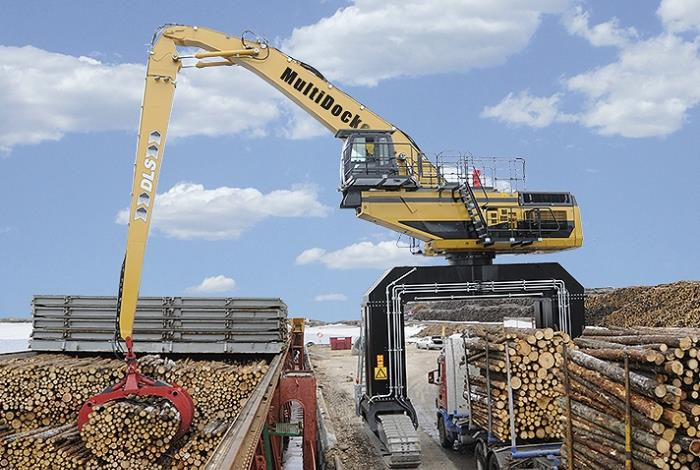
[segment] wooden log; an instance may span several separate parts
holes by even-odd
[[[599,372],[583,367],[574,362],[569,364],[569,368],[572,374],[572,379],[575,380],[581,379],[586,381],[613,395],[619,400],[624,401],[626,395],[624,386],[618,383],[612,381]],[[630,403],[632,408],[652,420],[658,421],[663,414],[664,410],[663,406],[648,398],[638,393],[632,393],[630,397]]]
[[[677,401],[681,394],[681,390],[676,387],[662,384],[657,384],[654,380],[634,372],[630,372],[629,377],[631,386],[641,393],[651,397],[658,397],[669,403]],[[624,383],[625,370],[614,364],[603,361],[580,351],[576,350],[571,350],[570,355],[572,361],[590,370],[593,370],[619,383]]]
[[[693,340],[689,337],[680,337],[672,335],[635,334],[637,335],[610,336],[600,335],[586,335],[586,339],[611,342],[627,345],[638,345],[663,343],[672,348],[679,348],[682,350],[689,350],[693,345]]]
[[[572,422],[575,432],[576,440],[581,440],[580,437],[589,435],[598,437],[601,442],[606,442],[610,445],[619,446],[624,449],[625,441],[625,437],[609,431],[586,421],[573,417]],[[651,449],[640,445],[634,445],[633,450],[635,457],[653,466],[655,457],[658,455],[655,449]]]
[[[651,349],[633,349],[627,348],[623,345],[619,348],[588,348],[580,346],[583,352],[599,359],[618,362],[623,362],[626,355],[630,361],[641,363],[655,363],[659,360],[663,360],[663,356],[658,351]]]
[[[601,388],[589,383],[580,377],[576,376],[570,381],[571,391],[571,396],[575,399],[579,401],[584,397],[591,401],[592,405],[588,405],[603,413],[610,413],[618,419],[623,420],[626,406],[625,401],[609,393]],[[648,430],[652,431],[656,434],[662,434],[666,428],[663,424],[653,420],[632,406],[631,412],[634,424]],[[662,414],[663,407],[659,406]]]
[[[625,426],[623,422],[588,407],[575,400],[571,400],[571,404],[572,414],[580,418],[581,420],[590,422],[600,427],[604,428],[621,436],[625,436]],[[656,449],[660,452],[664,452],[668,450],[663,444],[660,450],[657,444],[663,439],[658,439],[652,434],[648,432],[640,430],[632,430],[632,439],[639,444],[652,449]],[[557,400],[563,400],[562,398]]]
[[[625,457],[625,450],[624,445],[603,437],[599,435],[582,431],[577,431],[578,437],[584,439],[577,439],[577,441],[587,448],[595,451],[600,454],[604,455],[617,462],[617,466],[624,467]],[[656,470],[657,468],[653,463],[653,459],[649,453],[632,450],[632,459],[634,467],[638,470]]]

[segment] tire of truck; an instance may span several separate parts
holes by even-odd
[[[450,437],[450,434],[446,431],[444,420],[442,416],[438,414],[438,419],[437,424],[439,435],[439,440],[443,448],[453,449],[453,441]]]
[[[499,462],[495,454],[491,454],[488,459],[488,463],[487,470],[501,470],[501,467]]]
[[[488,462],[488,449],[486,443],[480,438],[476,443],[474,449],[474,455],[476,462],[477,470],[488,470],[487,464]]]

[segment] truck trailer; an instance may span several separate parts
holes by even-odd
[[[444,346],[437,360],[437,368],[428,374],[428,382],[437,386],[436,409],[436,424],[441,445],[449,449],[473,449],[478,470],[524,469],[559,470],[560,462],[559,457],[561,445],[560,439],[548,436],[534,443],[524,442],[515,436],[515,416],[513,408],[513,390],[510,374],[508,374],[508,409],[511,441],[507,441],[497,438],[492,427],[491,414],[495,405],[488,398],[488,424],[484,426],[475,424],[472,397],[470,397],[470,382],[480,375],[479,370],[472,365],[466,349],[464,339],[459,335],[453,335],[444,339]],[[490,378],[487,373],[486,381],[487,387],[490,391]]]

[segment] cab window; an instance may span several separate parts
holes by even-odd
[[[376,138],[376,145],[374,145],[374,157],[377,158],[382,166],[388,165],[390,162],[390,153],[389,155],[390,147],[390,142],[387,136],[380,136]]]
[[[351,161],[356,162],[363,162],[374,157],[374,138],[370,137],[357,137],[352,140],[351,157]]]
[[[384,136],[367,136],[363,137],[355,137],[352,142],[351,151],[351,161],[358,162],[364,162],[368,160],[373,160],[378,162],[382,165],[387,165],[390,161],[390,141],[388,137]]]

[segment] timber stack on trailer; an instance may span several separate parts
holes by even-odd
[[[0,468],[91,469],[113,468],[164,469],[247,469],[259,465],[280,465],[286,437],[303,441],[305,470],[315,468],[315,415],[312,411],[290,420],[291,401],[306,410],[315,410],[315,379],[305,366],[303,346],[303,319],[294,319],[290,336],[285,303],[278,299],[188,298],[173,297],[140,299],[135,331],[139,345],[153,353],[172,352],[176,354],[139,356],[139,368],[147,375],[167,383],[177,383],[189,392],[195,404],[195,414],[187,434],[176,440],[180,417],[169,401],[154,397],[108,402],[95,408],[80,431],[75,420],[84,401],[124,377],[126,367],[122,360],[113,358],[111,341],[117,299],[108,297],[37,296],[34,300],[34,326],[31,343],[32,352],[0,355]]]
[[[464,334],[465,359],[468,366],[464,386],[470,412],[471,428],[479,430],[475,452],[477,458],[485,468],[508,468],[513,460],[542,458],[550,462],[559,452],[559,444],[562,437],[561,410],[556,403],[562,392],[558,386],[558,371],[562,364],[564,351],[572,342],[568,334],[550,329],[523,329],[481,325],[468,328]]]
[[[562,369],[562,382],[566,396],[558,400],[567,417],[565,421],[565,439],[561,450],[565,461],[562,468],[581,470],[625,468],[631,463],[632,468],[644,470],[661,469],[700,469],[700,388],[699,375],[700,329],[686,328],[589,328],[575,342],[578,348],[567,352],[566,368]]]

